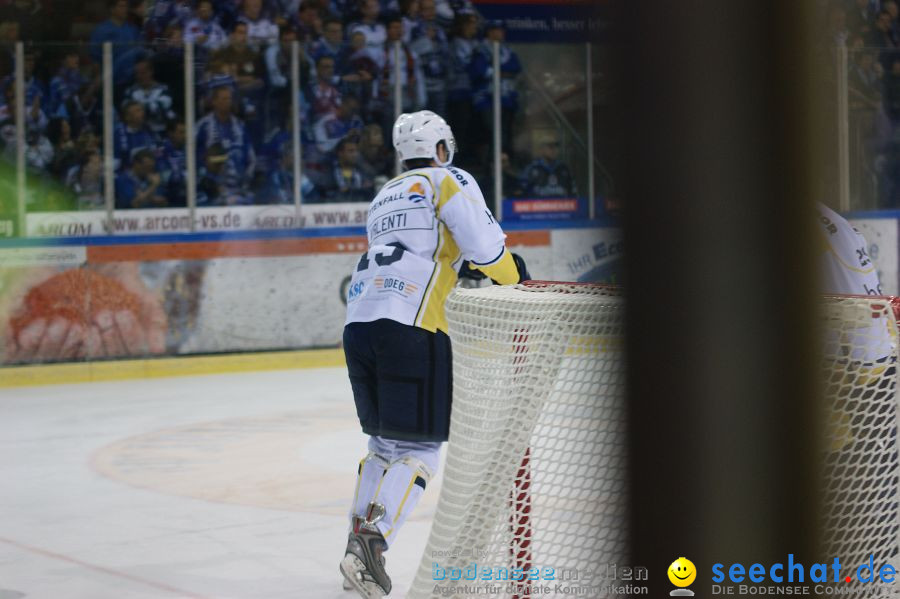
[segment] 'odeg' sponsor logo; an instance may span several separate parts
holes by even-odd
[[[396,293],[405,297],[409,297],[418,290],[418,286],[410,282],[395,276],[391,277],[383,277],[379,276],[374,278],[375,287],[378,292],[389,292]]]

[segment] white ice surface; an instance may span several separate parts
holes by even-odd
[[[223,599],[332,598],[353,599],[356,594],[342,591],[338,565],[346,543],[346,511],[352,497],[357,463],[364,453],[366,437],[359,431],[345,369],[335,368],[0,389],[0,599],[91,599],[208,598]],[[403,597],[411,583],[425,545],[439,490],[438,477],[386,556],[395,589],[390,597]]]

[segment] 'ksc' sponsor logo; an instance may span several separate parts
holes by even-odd
[[[359,281],[352,284],[348,287],[347,295],[347,299],[348,303],[357,299],[363,292],[365,288],[365,281]]]

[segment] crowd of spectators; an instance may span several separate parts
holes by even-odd
[[[851,195],[855,203],[864,207],[900,208],[900,5],[897,0],[832,0],[823,12],[824,48],[828,49],[834,65],[837,55],[836,48],[846,48],[848,53],[847,82],[850,134],[851,172]]]
[[[0,138],[3,158],[14,161],[16,132],[12,42],[25,40],[26,163],[29,174],[53,177],[71,191],[82,209],[104,207],[102,143],[102,42],[113,42],[115,199],[117,208],[185,207],[186,140],[192,134],[197,151],[197,206],[293,202],[294,183],[291,105],[291,45],[299,41],[302,178],[300,185],[306,202],[369,201],[377,186],[394,174],[395,160],[389,141],[394,112],[394,88],[399,82],[403,112],[428,108],[446,116],[457,135],[459,164],[480,173],[489,163],[492,123],[492,41],[500,42],[504,172],[508,195],[564,196],[577,194],[569,169],[559,161],[558,140],[544,142],[535,160],[516,174],[512,166],[514,122],[519,106],[517,80],[522,68],[516,53],[507,45],[501,22],[482,22],[468,0],[114,0],[108,3],[108,18],[94,26],[87,39],[54,46],[22,38],[20,23],[0,13]],[[194,43],[195,131],[187,132],[184,123],[184,41]],[[30,6],[37,0],[7,0],[13,5]]]

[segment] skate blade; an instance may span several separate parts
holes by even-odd
[[[383,590],[377,583],[361,580],[359,573],[365,571],[365,566],[359,558],[351,554],[346,554],[340,565],[340,570],[345,578],[345,581],[352,585],[352,589],[358,593],[365,599],[382,599],[385,595]]]

